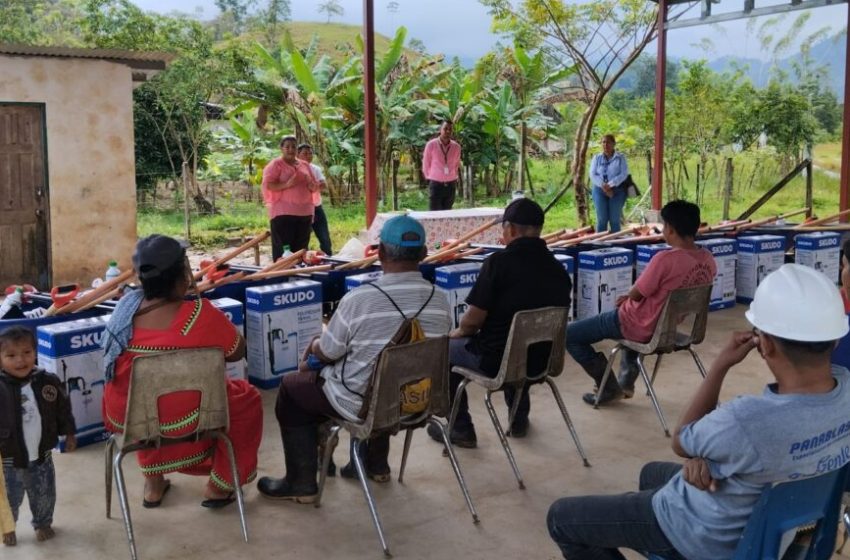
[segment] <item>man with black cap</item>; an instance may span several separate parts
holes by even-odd
[[[459,327],[450,333],[450,364],[477,370],[494,378],[498,373],[514,314],[521,311],[551,306],[569,307],[571,301],[572,283],[565,269],[554,257],[540,236],[544,222],[544,212],[538,204],[528,198],[520,198],[510,203],[505,210],[502,223],[505,250],[495,253],[485,260],[475,284],[465,300],[469,307],[461,319]],[[451,436],[452,443],[459,447],[474,448],[477,444],[477,438],[468,408],[467,397],[464,391]],[[527,434],[530,403],[527,390],[523,390],[514,421],[509,434],[514,437],[523,437]],[[545,369],[551,347],[547,343],[531,346],[528,365],[530,375]],[[462,377],[451,373],[451,395],[454,396]],[[509,408],[515,397],[515,391],[508,387],[504,393]],[[428,431],[432,438],[442,443],[438,432],[429,427]]]

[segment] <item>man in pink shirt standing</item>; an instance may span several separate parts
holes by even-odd
[[[296,148],[297,142],[295,136],[284,136],[280,142],[282,157],[270,161],[263,170],[262,193],[269,214],[272,243],[272,256],[275,261],[283,255],[285,245],[290,247],[290,251],[295,252],[308,247],[314,212],[313,193],[319,190],[319,184],[314,178],[308,163],[296,159]]]
[[[450,210],[453,205],[461,160],[461,145],[450,138],[453,133],[453,123],[447,119],[441,124],[439,136],[429,141],[424,148],[422,167],[423,174],[429,183],[429,210]]]
[[[695,244],[695,237],[700,224],[700,211],[698,205],[680,200],[668,202],[661,211],[664,239],[673,248],[656,255],[628,293],[617,300],[617,309],[569,324],[566,337],[566,350],[599,385],[607,365],[607,358],[603,353],[595,351],[592,344],[607,339],[626,339],[639,342],[648,342],[651,338],[669,293],[679,288],[712,283],[716,270],[716,264],[711,253]],[[636,352],[623,350],[619,382],[610,375],[600,398],[600,403],[631,397],[634,392],[634,382],[639,374]],[[594,405],[595,392],[583,395],[584,402]]]

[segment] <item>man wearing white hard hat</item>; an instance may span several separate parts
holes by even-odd
[[[786,264],[763,280],[746,315],[753,330],[733,333],[680,419],[673,438],[673,451],[685,459],[684,465],[657,462],[645,465],[640,474],[640,491],[621,495],[562,498],[550,507],[547,522],[550,534],[567,559],[623,559],[619,547],[657,554],[669,559],[711,560],[732,557],[754,507],[764,489],[772,484],[814,476],[842,467],[850,458],[850,371],[830,364],[830,355],[836,341],[848,333],[848,323],[837,287],[822,273],[801,265]],[[727,374],[755,348],[775,379],[760,395],[743,395],[719,405],[719,393]]]

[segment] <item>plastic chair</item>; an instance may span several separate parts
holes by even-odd
[[[805,560],[830,560],[833,556],[842,494],[850,465],[819,476],[774,485],[766,488],[755,506],[736,549],[733,560],[779,560],[784,552],[785,534],[796,529],[815,525]],[[649,554],[649,560],[666,560],[661,556]]]
[[[479,523],[478,514],[473,504],[445,426],[437,417],[445,417],[449,412],[448,379],[448,338],[440,337],[385,348],[378,357],[373,373],[374,383],[367,415],[362,423],[335,420],[335,424],[330,429],[320,472],[319,488],[314,507],[320,507],[331,455],[338,439],[339,431],[344,428],[351,434],[353,448],[359,452],[353,454],[355,467],[384,553],[387,557],[391,556],[373,496],[369,487],[360,446],[374,436],[386,433],[395,434],[402,430],[406,430],[403,453],[398,479],[402,483],[414,429],[433,424],[439,427],[454,472],[474,523]],[[431,380],[430,395],[427,406],[421,413],[404,416],[401,411],[401,390],[403,386],[426,378]]]
[[[698,355],[692,346],[701,343],[705,336],[712,285],[708,284],[677,289],[670,292],[650,342],[642,343],[626,340],[619,340],[610,354],[607,366],[601,382],[598,386],[594,408],[598,408],[602,391],[606,384],[617,355],[622,349],[629,349],[638,353],[637,361],[641,375],[647,387],[647,393],[650,397],[666,436],[670,437],[669,429],[654,389],[654,381],[664,354],[686,350],[690,353],[702,377],[706,376],[705,369]],[[644,364],[644,356],[653,354],[657,356],[651,379],[647,374]],[[678,329],[691,316],[692,322],[689,331],[683,332]]]
[[[199,348],[173,351],[136,357],[133,361],[125,421],[124,432],[111,435],[106,447],[106,517],[111,517],[112,477],[116,479],[120,502],[132,560],[138,559],[122,465],[125,455],[135,451],[208,438],[220,438],[226,443],[233,479],[238,482],[239,477],[232,444],[226,433],[229,427],[229,419],[224,358],[220,348]],[[200,402],[197,421],[192,434],[173,439],[161,430],[158,414],[158,400],[161,396],[182,391],[200,392]],[[240,486],[237,482],[235,489],[243,539],[247,543],[248,537],[243,494]]]
[[[492,404],[491,395],[510,386],[518,388],[509,415],[509,427],[513,422],[520,400],[520,392],[526,389],[526,385],[544,381],[550,388],[585,466],[590,466],[573,424],[569,416],[558,389],[552,378],[560,375],[563,371],[568,310],[562,307],[548,307],[517,312],[514,316],[499,371],[495,377],[488,377],[478,371],[462,367],[454,367],[451,371],[464,377],[457,389],[449,423],[449,431],[454,426],[462,393],[471,381],[486,389],[485,404],[489,415],[512,468],[520,489],[524,489],[525,485],[506,437]],[[551,349],[546,369],[537,376],[529,376],[527,370],[528,347],[539,342],[551,342]]]

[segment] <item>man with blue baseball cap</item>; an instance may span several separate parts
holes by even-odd
[[[372,284],[365,284],[345,294],[324,333],[309,344],[300,372],[283,376],[276,405],[276,414],[282,433],[286,470],[285,478],[263,477],[258,484],[259,493],[269,498],[312,504],[318,491],[316,476],[318,468],[318,426],[331,417],[357,422],[376,359],[406,318],[417,318],[427,338],[445,336],[451,328],[450,309],[446,297],[421,276],[418,266],[426,254],[424,227],[413,218],[403,215],[387,220],[380,234],[379,256],[384,274]],[[378,482],[388,482],[390,471],[388,463],[389,439],[388,435],[370,440],[365,463],[368,476]],[[350,472],[343,468],[343,476]]]

